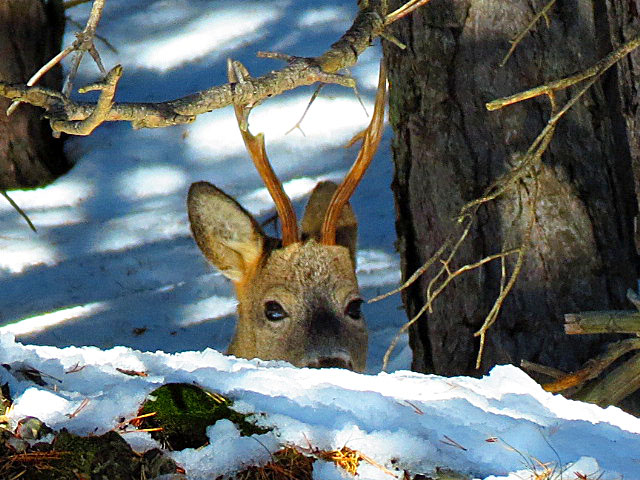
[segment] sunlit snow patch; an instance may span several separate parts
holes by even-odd
[[[245,206],[248,210],[258,215],[275,208],[271,197],[266,188],[260,188],[244,196],[240,199],[240,203]],[[293,179],[283,183],[283,188],[291,200],[295,201],[306,196],[311,192],[318,182],[318,180],[307,177]]]
[[[174,68],[186,62],[195,60],[213,54],[216,58],[225,55],[229,50],[254,40],[260,36],[260,29],[280,16],[280,12],[277,6],[269,5],[266,9],[264,3],[243,3],[236,8],[218,9],[200,15],[190,21],[179,25],[179,29],[165,29],[162,34],[147,36],[139,42],[130,44],[122,50],[122,58],[128,59],[136,66],[163,72]]]
[[[0,327],[0,333],[10,333],[16,335],[22,335],[40,332],[56,325],[75,319],[83,317],[103,311],[107,308],[107,303],[103,302],[96,302],[84,305],[76,306],[24,319],[2,327]]]
[[[46,187],[32,190],[22,190],[12,191],[9,193],[12,199],[24,210],[78,205],[93,195],[93,188],[90,183],[81,183],[77,181],[65,179],[54,183]],[[7,211],[14,209],[7,201],[0,201],[0,211]]]
[[[56,227],[64,225],[74,225],[88,221],[85,213],[82,209],[76,208],[63,207],[61,208],[55,208],[32,213],[29,214],[29,218],[38,229],[45,227]]]
[[[380,250],[370,250],[359,250],[357,253],[357,270],[358,278],[361,288],[373,287],[387,285],[395,285],[399,283],[401,279],[399,260],[397,257]]]
[[[206,433],[210,440],[209,444],[199,449],[188,448],[181,451],[175,451],[170,454],[173,459],[180,464],[190,464],[195,466],[189,472],[190,478],[211,478],[211,472],[215,471],[217,475],[223,475],[230,474],[247,465],[263,464],[271,459],[271,452],[278,450],[278,441],[272,434],[254,435],[250,437],[242,436],[234,424],[226,419],[222,419],[207,428]],[[243,452],[239,456],[238,452]]]
[[[346,8],[325,7],[323,8],[317,8],[306,10],[302,15],[298,21],[298,26],[303,29],[310,28],[316,28],[324,26],[329,26],[333,30],[343,32],[348,28],[351,18],[351,14]]]
[[[186,214],[182,212],[165,212],[159,216],[156,210],[145,212],[140,212],[113,219],[104,225],[101,236],[96,241],[97,246],[95,251],[111,251],[134,247],[163,240],[174,238],[181,235],[188,235],[188,227],[186,223]]]
[[[203,322],[223,318],[236,312],[237,302],[234,298],[228,297],[213,296],[195,303],[183,308],[178,325],[184,327],[198,324]]]
[[[40,238],[35,238],[35,234],[32,235],[30,231],[27,231],[26,235],[31,235],[27,238],[16,238],[12,236],[6,236],[0,239],[0,270],[6,270],[12,273],[20,273],[29,267],[42,264],[49,265],[54,265],[60,260],[56,250],[49,244]],[[25,226],[25,231],[29,228]]]
[[[31,387],[26,389],[20,397],[20,402],[13,406],[12,413],[16,415],[16,418],[24,418],[33,415],[34,411],[42,410],[39,419],[46,423],[53,424],[62,411],[70,415],[75,409],[73,403],[53,392],[35,387]],[[47,409],[43,411],[42,406],[47,405]]]
[[[309,95],[301,95],[287,100],[272,99],[253,111],[250,120],[251,131],[255,134],[264,133],[268,153],[274,149],[286,147],[287,152],[301,157],[289,159],[289,164],[295,161],[303,163],[307,155],[312,151],[344,144],[361,129],[365,127],[369,120],[355,96],[330,99],[321,97],[315,101],[301,124],[305,137],[298,131],[287,133],[301,117],[308,103]],[[205,157],[217,160],[240,154],[244,155],[245,149],[235,120],[228,111],[220,111],[198,118],[192,125],[188,126],[189,132],[186,142],[195,157]],[[372,112],[372,105],[366,101],[368,112]]]
[[[168,195],[176,192],[183,188],[187,182],[187,178],[183,170],[174,166],[166,165],[152,165],[154,166],[141,167],[122,173],[118,182],[120,195],[126,199],[133,200],[161,195]]]

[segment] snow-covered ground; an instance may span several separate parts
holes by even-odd
[[[165,353],[143,353],[120,347],[105,351],[92,347],[59,348],[15,344],[10,335],[0,336],[2,363],[21,362],[48,374],[42,378],[56,388],[39,387],[27,380],[19,381],[0,368],[0,382],[8,382],[12,391],[20,393],[11,416],[15,419],[34,414],[53,428],[65,427],[74,432],[98,434],[115,427],[120,420],[133,418],[147,394],[165,382],[192,382],[237,400],[234,407],[243,411],[266,413],[259,422],[276,428],[272,433],[241,438],[235,426],[225,419],[208,428],[210,446],[170,453],[173,459],[186,468],[190,478],[211,478],[240,469],[244,464],[270,461],[270,454],[286,443],[325,449],[339,449],[345,446],[362,452],[388,468],[405,469],[413,473],[431,473],[436,467],[452,469],[480,478],[595,480],[640,479],[640,420],[614,407],[604,409],[545,392],[516,366],[497,367],[484,379],[437,377],[400,370],[392,374],[364,375],[337,369],[313,370],[292,368],[285,363],[235,360],[210,349],[201,352]],[[314,477],[321,480],[344,479],[332,464],[315,463]],[[158,446],[146,433],[128,433],[123,437],[139,450]],[[358,473],[361,479],[391,479],[389,475],[375,467],[362,463]],[[133,377],[120,372],[115,368],[146,373],[147,377]],[[548,477],[532,477],[546,468],[555,473]]]
[[[559,478],[640,479],[640,421],[614,408],[603,410],[546,393],[517,368],[501,366],[485,379],[441,378],[402,371],[379,375],[384,349],[405,319],[398,296],[364,307],[371,334],[367,375],[335,370],[297,370],[282,364],[229,359],[208,348],[224,351],[233,331],[235,303],[228,282],[205,262],[189,234],[184,197],[191,182],[205,179],[217,184],[264,220],[274,212],[270,201],[242,146],[231,108],[203,115],[192,125],[134,132],[127,123],[103,125],[91,137],[70,139],[66,150],[77,164],[70,173],[45,189],[10,193],[34,221],[39,233],[34,235],[8,204],[0,202],[0,363],[23,362],[55,378],[55,390],[15,378],[0,368],[0,383],[9,382],[17,401],[11,418],[35,414],[53,427],[85,433],[112,429],[120,417],[132,418],[147,393],[164,382],[193,382],[231,397],[245,410],[265,412],[264,422],[278,428],[258,439],[240,437],[228,422],[220,422],[209,431],[213,447],[171,454],[195,478],[210,478],[238,467],[239,458],[265,461],[278,444],[290,442],[322,448],[354,447],[390,468],[391,462],[414,473],[431,471],[435,467],[451,468],[483,478],[494,475],[525,479],[548,462]],[[98,44],[107,68],[121,62],[125,70],[116,99],[120,101],[154,101],[171,99],[225,82],[225,58],[239,59],[257,76],[281,65],[254,57],[258,50],[317,56],[347,28],[355,12],[355,1],[300,1],[108,0],[99,32],[118,48],[117,54]],[[317,180],[342,177],[357,152],[341,146],[369,120],[352,91],[327,86],[308,114],[300,130],[285,134],[301,117],[313,89],[300,89],[265,102],[251,113],[252,132],[265,132],[268,153],[299,211]],[[377,156],[352,201],[361,223],[357,274],[367,299],[398,285],[399,260],[394,248],[394,211],[390,187],[392,168],[387,130]],[[377,76],[379,49],[371,48],[353,70],[369,113]],[[411,356],[405,340],[397,349],[389,370],[408,369]],[[125,438],[140,450],[154,443],[146,434],[127,434]],[[86,61],[76,85],[97,79],[96,67]],[[331,464],[317,464],[316,478],[341,478]],[[362,466],[360,478],[389,478],[375,468]],[[70,17],[84,24],[89,5],[69,10]],[[148,377],[129,377],[115,368],[148,372]],[[67,417],[87,398],[90,402],[73,418]],[[77,364],[87,366],[76,373],[64,373]],[[64,42],[74,40],[71,27]]]

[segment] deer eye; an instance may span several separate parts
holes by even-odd
[[[268,320],[273,322],[282,320],[288,317],[289,315],[279,303],[275,301],[267,301],[264,305],[264,315]]]
[[[361,307],[363,303],[363,299],[357,299],[350,301],[347,305],[345,309],[345,314],[353,319],[362,319],[362,314]]]

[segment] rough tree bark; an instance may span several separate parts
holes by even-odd
[[[610,76],[610,81],[617,81],[617,87],[620,92],[620,105],[628,136],[628,145],[632,161],[637,198],[640,206],[640,98],[638,94],[638,85],[640,85],[640,51],[636,50],[617,64],[616,76]],[[605,44],[609,41],[612,49],[630,40],[640,32],[640,1],[609,0],[598,6],[602,9],[598,13],[604,18],[602,29],[608,28],[609,37],[605,36]],[[640,229],[636,221],[635,232],[636,248],[640,250]]]
[[[28,105],[20,105],[10,118],[5,113],[11,101],[0,97],[0,189],[5,190],[15,188],[40,186],[48,183],[69,169],[70,165],[63,153],[62,140],[54,139],[48,122],[42,119],[42,110]],[[64,14],[61,1],[23,0],[0,1],[0,80],[25,83],[36,71],[60,50],[64,26]],[[47,74],[40,82],[43,86],[60,89],[62,80],[61,68],[57,67]]]
[[[473,0],[461,1],[436,0],[394,25],[391,32],[409,47],[405,52],[385,44],[390,73],[390,119],[394,129],[393,153],[396,170],[393,185],[396,202],[399,243],[405,279],[431,256],[453,228],[452,218],[464,203],[478,197],[491,182],[507,171],[545,125],[551,107],[544,96],[490,113],[484,108],[485,102],[576,73],[612,50],[611,29],[621,32],[620,25],[611,26],[613,1],[608,4],[610,16],[599,0],[559,0],[550,12],[549,26],[542,20],[522,42],[504,68],[498,67],[512,40],[548,0]],[[522,272],[495,325],[489,331],[481,371],[474,369],[479,340],[474,337],[498,294],[501,272],[499,260],[457,278],[434,304],[434,312],[423,317],[410,332],[415,370],[450,375],[485,373],[495,363],[518,363],[523,359],[571,371],[596,354],[610,337],[564,335],[563,313],[631,307],[625,300],[625,290],[636,286],[638,258],[634,246],[633,224],[637,209],[633,184],[632,155],[637,155],[636,131],[630,136],[635,146],[630,148],[623,112],[631,98],[637,103],[635,84],[627,99],[621,98],[615,70],[595,85],[561,121],[540,168],[538,197],[531,249],[526,256]],[[453,267],[457,267],[519,244],[528,221],[527,203],[532,195],[533,182],[527,179],[500,199],[480,208],[479,218]],[[404,301],[410,317],[422,307],[429,274],[404,292]],[[561,91],[557,100],[561,106],[569,95]],[[515,261],[511,256],[506,266],[511,270]],[[404,2],[392,0],[391,9]]]

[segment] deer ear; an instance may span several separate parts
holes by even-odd
[[[265,237],[260,227],[253,217],[239,204],[235,200],[213,185],[207,182],[198,182],[191,185],[187,200],[188,214],[192,233],[198,246],[206,258],[212,263],[227,277],[236,282],[241,281],[249,268],[258,261],[263,252]]]
[[[325,181],[317,184],[312,193],[307,204],[302,222],[302,226],[303,238],[312,238],[319,242],[321,239],[321,229],[327,209],[335,192],[338,187],[334,182],[329,181]],[[349,203],[345,203],[337,223],[336,234],[336,244],[347,248],[355,265],[358,226],[356,217]]]

